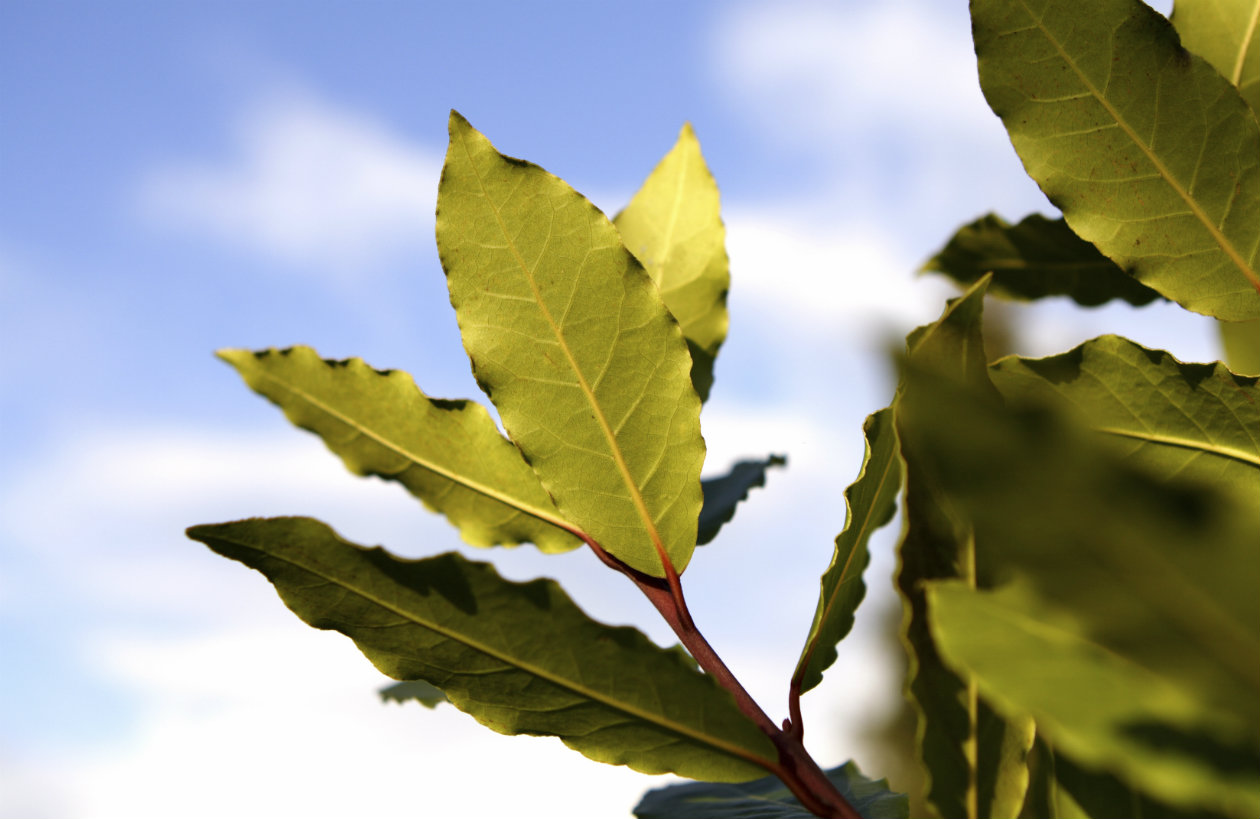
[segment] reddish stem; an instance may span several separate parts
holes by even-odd
[[[780,778],[806,809],[818,816],[830,819],[861,819],[860,815],[837,789],[805,749],[801,741],[803,730],[799,706],[799,694],[791,699],[792,715],[782,730],[768,717],[725,664],[696,627],[687,608],[676,571],[668,578],[658,578],[635,570],[609,554],[588,536],[579,534],[602,562],[628,577],[644,594],[671,627],[701,668],[732,695],[738,708],[772,741],[778,754],[777,764],[763,764],[766,769]]]

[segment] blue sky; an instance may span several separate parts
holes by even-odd
[[[87,3],[2,1],[0,5],[0,703],[0,817],[623,816],[654,779],[586,761],[553,740],[497,737],[454,710],[384,707],[373,696],[381,676],[340,636],[310,631],[285,610],[262,579],[182,538],[184,526],[251,515],[316,514],[351,539],[417,555],[460,548],[516,577],[558,576],[591,614],[670,640],[644,603],[588,556],[473,551],[394,487],[350,477],[313,437],[292,429],[211,355],[215,348],[310,344],[324,354],[409,370],[430,395],[476,398],[433,247],[433,208],[449,109],[458,108],[503,151],[541,164],[614,213],[691,120],[722,190],[732,264],[731,331],[704,420],[711,472],[742,456],[786,451],[792,462],[743,508],[729,532],[699,553],[686,577],[698,622],[773,716],[782,712],[787,678],[813,611],[813,590],[844,520],[842,492],[861,464],[861,418],[889,401],[888,343],[938,314],[949,287],[912,273],[960,224],[993,209],[1011,219],[1050,208],[1023,172],[976,85],[964,2],[500,3],[341,2]],[[864,756],[860,733],[898,686],[874,636],[893,564],[886,532],[867,579],[873,590],[837,668],[806,703],[813,750],[826,765]],[[1021,352],[1048,355],[1112,328],[1190,361],[1217,358],[1210,324],[1174,309],[1080,311],[1055,303],[1010,311]]]

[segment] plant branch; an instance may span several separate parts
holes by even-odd
[[[818,816],[833,819],[861,819],[860,815],[837,789],[805,749],[801,741],[802,734],[798,702],[792,719],[785,724],[786,731],[777,726],[755,701],[696,627],[687,608],[677,574],[667,579],[659,578],[637,571],[609,554],[586,534],[579,533],[582,538],[602,562],[629,578],[639,588],[667,622],[701,668],[732,695],[738,708],[772,741],[778,753],[778,764],[764,766],[773,774],[779,777],[806,809]]]

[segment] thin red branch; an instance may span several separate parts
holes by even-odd
[[[781,729],[771,720],[746,690],[695,626],[685,602],[677,573],[668,578],[657,578],[635,570],[606,552],[601,546],[583,533],[576,533],[587,543],[602,562],[626,576],[639,588],[667,622],[702,669],[731,694],[737,706],[773,743],[778,754],[777,764],[766,765],[767,770],[780,778],[806,809],[818,816],[830,819],[861,819],[860,815],[837,789],[805,749],[801,741],[803,731],[797,695],[792,719]]]

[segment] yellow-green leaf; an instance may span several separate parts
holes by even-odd
[[[717,185],[701,153],[700,146],[689,123],[684,126],[674,147],[659,163],[625,209],[613,219],[626,247],[636,256],[658,286],[666,305],[680,324],[693,358],[692,379],[702,400],[707,399],[712,383],[715,358],[728,330],[726,298],[729,287],[729,267]]]
[[[1176,0],[1171,20],[1187,49],[1203,58],[1236,87],[1255,112],[1260,116],[1260,0]]]
[[[398,680],[425,680],[443,692],[452,704],[501,734],[553,735],[591,759],[654,774],[670,772],[697,779],[736,782],[762,777],[778,761],[772,744],[713,679],[697,670],[682,650],[659,648],[635,629],[609,627],[588,618],[553,580],[514,583],[501,578],[490,564],[468,561],[454,552],[420,560],[399,560],[380,548],[366,549],[345,541],[323,523],[307,518],[274,518],[193,527],[187,534],[223,555],[257,569],[273,583],[287,606],[312,627],[336,630],[351,638],[380,671]]]
[[[1143,283],[1192,310],[1228,320],[1260,318],[1260,125],[1237,89],[1204,60],[1183,49],[1169,21],[1138,0],[973,0],[971,7],[981,86],[991,107],[1001,117],[1029,174],[1062,212],[1074,231]]]
[[[425,396],[406,372],[375,370],[359,359],[336,361],[321,359],[314,350],[302,346],[281,350],[223,350],[218,355],[236,369],[249,386],[281,408],[291,422],[320,436],[354,474],[378,476],[401,483],[427,507],[446,516],[468,543],[478,546],[532,542],[545,552],[568,551],[582,542],[565,528],[559,512],[518,450],[500,434],[488,412],[475,402],[438,400]]]
[[[666,561],[681,573],[694,551],[701,501],[700,475],[705,449],[699,426],[700,402],[690,380],[691,360],[683,334],[662,301],[660,292],[608,219],[566,183],[533,164],[503,156],[459,114],[451,112],[449,146],[439,188],[437,222],[438,247],[465,346],[478,381],[497,408],[508,435],[520,449],[563,515],[631,567],[658,577],[667,575]]]

